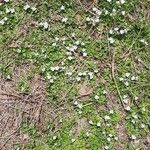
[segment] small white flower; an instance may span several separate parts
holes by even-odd
[[[48,29],[49,25],[47,22],[44,22],[43,25],[44,29]]]
[[[57,136],[53,136],[53,140],[56,140],[57,138]]]
[[[119,138],[115,136],[114,138],[117,142],[118,139]]]
[[[9,0],[4,0],[4,2],[9,2]]]
[[[128,77],[129,77],[131,73],[126,73],[125,76]]]
[[[91,21],[91,18],[87,17],[86,20],[87,22]]]
[[[139,98],[137,96],[133,99],[138,100]]]
[[[3,20],[6,21],[9,19],[6,17],[5,16]]]
[[[89,137],[90,133],[89,135],[89,132],[86,132],[86,136]]]
[[[130,111],[131,110],[130,106],[128,106],[124,109],[127,111]]]
[[[63,19],[62,17],[62,22],[65,23],[68,21],[68,18],[64,17]]]
[[[0,19],[0,24],[3,25],[5,24],[5,22],[3,18],[1,21]]]
[[[118,31],[120,29],[117,27],[113,29],[116,31]]]
[[[82,109],[83,107],[83,105],[81,104],[79,104],[77,105],[79,109]]]
[[[110,136],[109,138],[108,136],[107,141],[110,142],[111,140]]]
[[[109,137],[112,137],[114,135],[110,134],[109,133]]]
[[[71,139],[71,142],[74,143],[75,141],[75,139]]]
[[[31,7],[32,12],[33,11],[36,11],[36,7]]]
[[[104,89],[103,94],[106,95],[107,93],[106,89],[105,91]]]
[[[136,136],[135,135],[131,135],[131,139],[134,140],[136,139]]]
[[[112,119],[109,117],[111,116],[106,115],[104,117],[105,121]]]
[[[51,71],[55,71],[55,67],[50,67]]]
[[[91,120],[90,119],[89,124],[93,125],[93,121]]]
[[[111,2],[113,0],[107,0],[107,2]]]
[[[126,81],[124,84],[127,86],[129,86],[129,82]]]
[[[99,121],[97,124],[97,127],[100,127],[101,125],[101,123]]]
[[[50,79],[49,81],[50,83],[54,83],[54,79]]]
[[[113,30],[111,29],[109,32],[109,34],[113,34]]]
[[[125,0],[120,0],[120,3],[123,4],[125,3]]]
[[[111,37],[109,37],[108,40],[112,45],[114,43],[114,39]]]
[[[95,8],[94,6],[92,10],[96,12],[97,10],[96,6]]]
[[[57,71],[61,68],[58,66],[56,66],[55,69]]]
[[[110,148],[107,146],[105,146],[104,149],[108,150]],[[108,1],[109,0],[107,0],[107,1]]]
[[[141,126],[142,129],[145,128],[145,124],[142,123]]]
[[[125,33],[124,30],[120,30],[120,34],[124,34]]]
[[[123,11],[120,13],[124,16],[126,12],[124,11]]]
[[[78,105],[78,102],[76,101],[75,100],[74,105]]]
[[[98,94],[97,96],[96,94],[94,98],[96,99],[94,100],[96,100],[100,99],[99,98]]]
[[[121,77],[120,79],[119,77],[119,81],[123,81],[125,79]]]
[[[77,75],[76,80],[79,82],[81,79],[81,77],[78,77]]]
[[[80,41],[75,41],[75,44],[78,45],[80,44]]]
[[[60,8],[61,10],[65,10],[65,6],[62,5]]]
[[[74,58],[72,56],[68,56],[68,60],[72,61],[71,60]]]
[[[110,114],[113,114],[115,112],[112,110],[110,110]]]
[[[30,7],[27,3],[24,7],[24,10],[26,10],[30,8]]]

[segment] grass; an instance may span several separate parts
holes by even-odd
[[[150,115],[149,111],[150,107],[150,86],[149,82],[150,68],[149,62],[150,58],[149,48],[150,36],[150,28],[149,15],[150,1],[146,0],[141,1],[137,0],[126,0],[124,4],[117,4],[115,0],[111,2],[105,1],[98,1],[95,3],[91,0],[87,1],[63,0],[46,0],[26,2],[21,0],[15,2],[10,0],[9,2],[1,2],[0,9],[1,16],[0,20],[0,69],[1,79],[10,82],[14,80],[14,68],[26,64],[34,66],[26,75],[20,75],[17,81],[15,90],[23,94],[31,96],[34,86],[31,81],[36,76],[40,76],[45,82],[47,105],[51,106],[56,116],[46,121],[43,124],[44,131],[31,119],[21,122],[20,132],[28,136],[29,138],[28,142],[19,144],[14,143],[13,148],[19,150],[23,149],[28,150],[59,150],[63,149],[72,150],[83,150],[120,149],[118,150],[146,149],[149,145],[145,145],[150,133]],[[13,8],[16,12],[6,12],[7,9]],[[97,94],[98,98],[94,98]]]

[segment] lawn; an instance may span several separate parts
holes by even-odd
[[[109,150],[150,150],[150,45],[150,0],[26,0],[0,0],[0,149],[5,150]]]

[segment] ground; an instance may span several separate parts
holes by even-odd
[[[111,149],[112,150],[150,150],[150,47],[150,0],[47,0],[0,0],[0,104],[0,149],[5,150],[95,150]]]

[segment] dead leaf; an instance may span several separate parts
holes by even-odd
[[[86,84],[88,83],[83,83],[80,87],[79,91],[79,95],[82,96],[87,96],[91,94],[93,90],[90,85]]]

